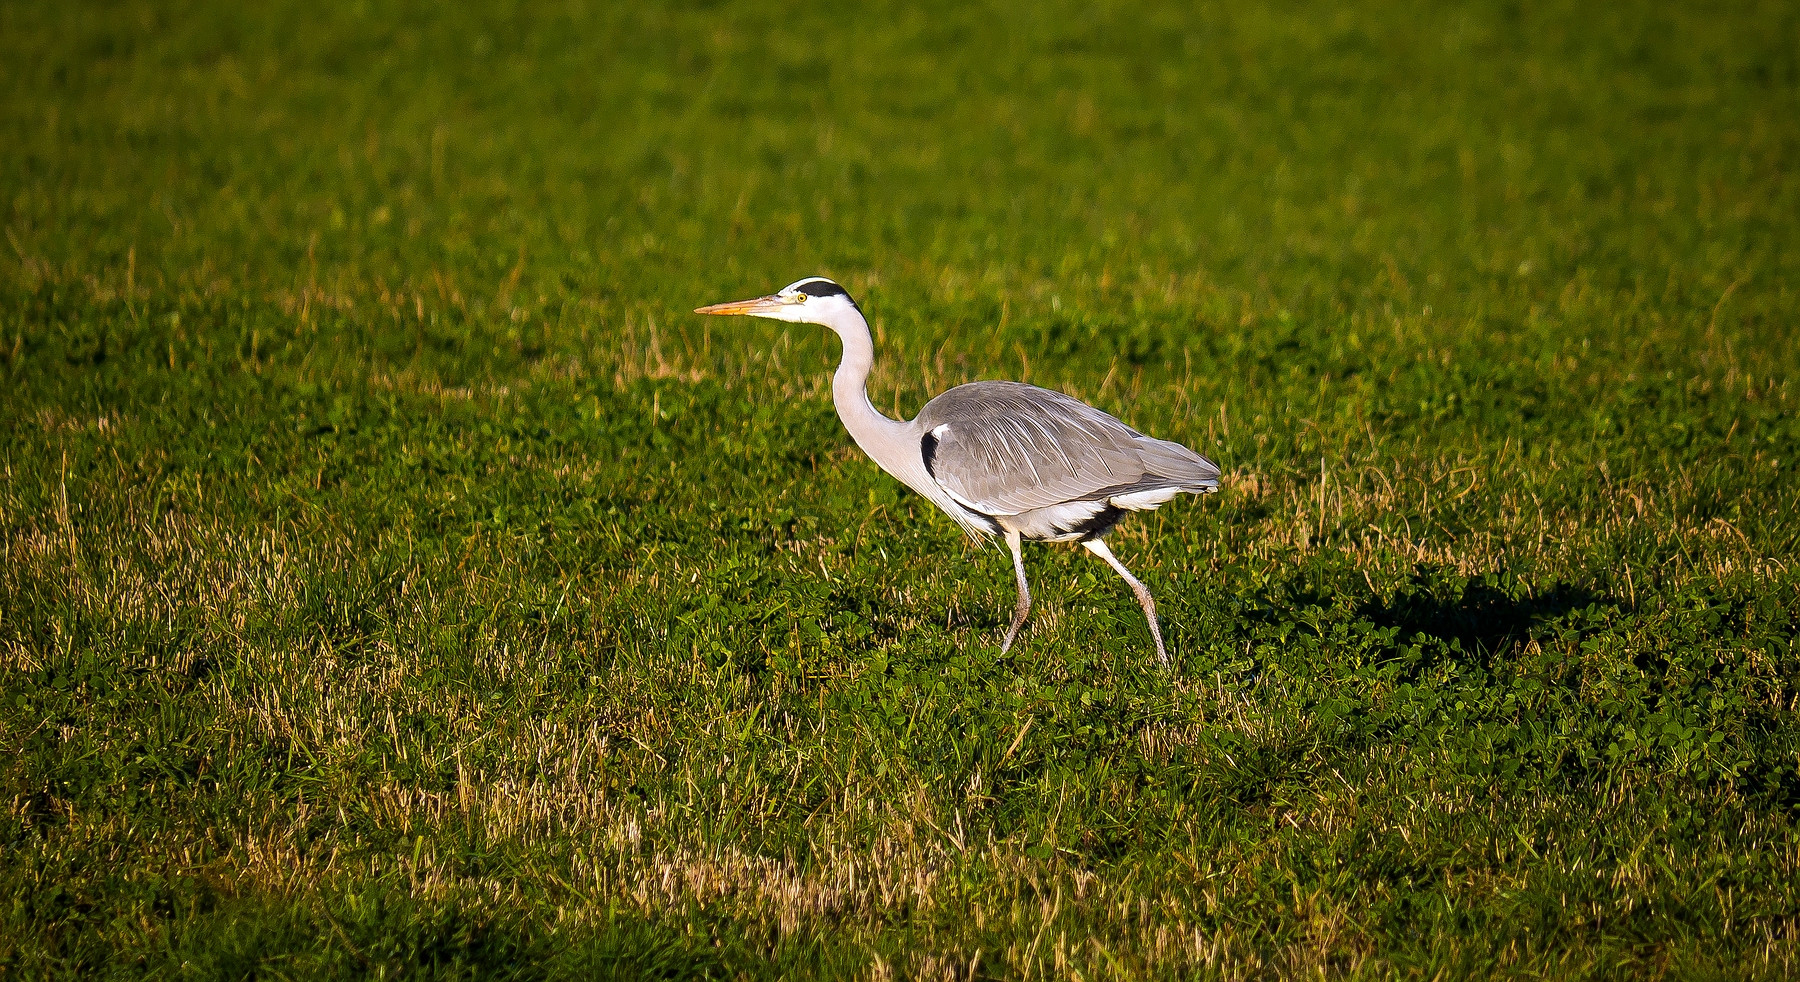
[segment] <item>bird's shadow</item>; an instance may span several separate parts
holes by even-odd
[[[1445,664],[1487,670],[1517,657],[1531,641],[1570,634],[1586,635],[1620,607],[1617,599],[1570,582],[1530,584],[1508,573],[1468,576],[1440,568],[1420,566],[1386,590],[1377,590],[1359,580],[1326,584],[1295,579],[1270,585],[1226,603],[1241,645],[1263,638],[1286,637],[1293,627],[1352,644],[1374,642],[1377,658],[1398,657],[1400,678],[1418,678]],[[1262,676],[1261,658],[1255,656],[1237,666],[1250,680]]]
[[[1563,582],[1528,591],[1497,577],[1446,577],[1435,572],[1415,571],[1398,590],[1386,597],[1371,594],[1355,602],[1355,615],[1381,628],[1396,628],[1396,640],[1407,644],[1434,637],[1452,651],[1461,651],[1465,658],[1488,662],[1513,648],[1545,635],[1566,622],[1572,613],[1596,606],[1615,606],[1613,599],[1582,586]]]

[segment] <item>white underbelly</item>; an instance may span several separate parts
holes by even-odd
[[[1025,539],[1053,542],[1079,541],[1103,534],[1128,512],[1153,510],[1182,492],[1174,487],[1115,495],[1107,499],[1072,501],[1011,515],[993,516],[1004,529],[1016,531]]]

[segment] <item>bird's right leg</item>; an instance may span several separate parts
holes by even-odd
[[[1101,538],[1083,540],[1082,545],[1117,571],[1134,592],[1146,616],[1159,659],[1164,668],[1170,666],[1158,620],[1154,600],[1148,588],[1129,571],[1112,553]]]
[[[1020,532],[1010,529],[1006,534],[1006,542],[1011,553],[1017,579],[1018,597],[1014,617],[1002,644],[1001,653],[1005,654],[1026,620],[1030,609],[1030,595],[1022,558]]]

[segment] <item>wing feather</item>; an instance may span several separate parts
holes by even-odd
[[[971,383],[951,389],[926,404],[916,421],[934,440],[930,457],[930,475],[960,502],[987,515],[1011,515],[1074,502],[1104,502],[1113,496],[1169,489],[1200,491],[1217,486],[1218,469],[1207,459],[1178,444],[1146,437],[1108,414],[1064,394],[1018,383],[993,381]]]

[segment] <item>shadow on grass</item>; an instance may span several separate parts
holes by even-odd
[[[622,913],[579,927],[509,911],[497,912],[480,903],[417,899],[377,888],[364,894],[228,901],[172,930],[167,953],[173,974],[202,978],[341,977],[668,979],[735,979],[768,962],[775,952],[729,919],[656,919]],[[784,953],[802,969],[815,953],[798,946]]]
[[[1512,656],[1528,642],[1554,637],[1579,639],[1606,629],[1621,609],[1618,599],[1566,581],[1535,586],[1507,572],[1468,576],[1440,568],[1419,566],[1384,594],[1365,587],[1360,578],[1324,584],[1297,579],[1272,585],[1230,602],[1223,621],[1236,626],[1242,641],[1277,640],[1283,649],[1309,658],[1311,664],[1339,649],[1360,649],[1380,661],[1399,655],[1418,669],[1447,661],[1487,669]]]
[[[1356,604],[1355,613],[1380,628],[1396,628],[1398,642],[1415,644],[1432,638],[1488,667],[1502,653],[1567,625],[1573,613],[1617,606],[1614,600],[1584,587],[1561,582],[1544,589],[1527,591],[1517,581],[1505,576],[1448,577],[1434,571],[1418,570],[1390,598],[1371,597]]]

